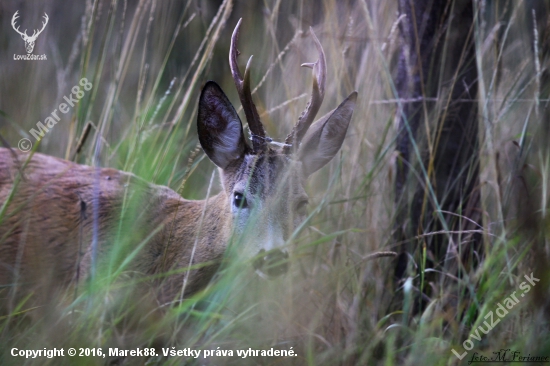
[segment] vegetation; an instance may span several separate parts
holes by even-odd
[[[398,249],[393,230],[411,217],[396,216],[394,190],[397,131],[393,124],[400,103],[395,94],[394,73],[401,44],[397,6],[393,1],[266,1],[262,2],[125,0],[66,2],[52,0],[30,6],[11,1],[1,3],[0,132],[2,144],[13,147],[52,112],[84,77],[94,86],[32,149],[85,164],[127,170],[149,181],[170,187],[190,199],[202,199],[220,189],[216,170],[198,146],[195,123],[200,87],[209,79],[220,84],[235,106],[239,103],[227,61],[231,32],[239,18],[243,18],[239,47],[244,57],[253,54],[252,71],[253,94],[267,132],[276,141],[282,141],[304,108],[310,90],[311,72],[298,66],[318,56],[308,30],[312,25],[327,54],[328,71],[325,100],[319,116],[333,109],[354,89],[360,97],[341,154],[309,180],[309,218],[296,234],[288,274],[276,280],[264,281],[253,272],[251,264],[228,252],[228,261],[206,289],[176,304],[158,304],[143,287],[154,279],[133,277],[126,269],[132,254],[114,252],[108,266],[100,268],[94,280],[52,295],[44,307],[29,307],[25,301],[11,303],[0,293],[8,311],[0,315],[0,364],[69,364],[256,365],[466,364],[475,353],[491,357],[504,348],[526,355],[550,357],[548,296],[550,243],[549,198],[550,181],[548,53],[547,0],[532,10],[528,2],[474,0],[475,63],[478,75],[478,107],[479,155],[471,160],[479,166],[480,212],[472,230],[481,235],[481,250],[472,254],[478,259],[457,269],[433,261],[425,240],[436,235],[460,249],[469,237],[466,232],[428,231],[406,239],[418,243],[411,255],[414,265],[401,280],[394,277],[394,259],[370,254]],[[45,11],[50,22],[36,42],[34,54],[47,54],[47,61],[12,60],[12,54],[25,54],[24,44],[8,21],[18,9],[23,29],[39,23]],[[10,356],[12,349],[101,348],[107,357],[22,358]],[[421,128],[429,129],[445,110],[446,84],[439,84],[435,109],[422,120]],[[109,347],[123,349],[156,348],[157,357],[109,357]],[[236,350],[270,350],[293,350],[296,356],[238,357]],[[163,357],[163,350],[202,350],[201,357]],[[518,302],[500,319],[496,308],[515,292]],[[537,279],[526,294],[520,286],[526,275]],[[117,245],[123,246],[132,234],[121,227]],[[478,327],[487,328],[491,311],[497,324],[486,334]],[[424,169],[414,167],[418,181],[429,181]],[[77,147],[88,122],[92,126],[78,153]],[[234,356],[215,356],[217,350],[233,350]],[[139,211],[139,202],[127,203]],[[202,357],[208,349],[215,357]]]

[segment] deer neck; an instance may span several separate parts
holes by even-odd
[[[166,201],[161,209],[165,213],[162,221],[163,229],[157,244],[163,247],[162,252],[168,251],[169,265],[182,265],[186,261],[188,266],[190,260],[194,263],[215,261],[221,259],[226,248],[232,231],[231,212],[226,193],[223,191],[205,200],[195,201],[186,200],[180,197],[172,197]]]
[[[218,194],[205,200],[197,201],[191,201],[178,197],[172,197],[166,201],[162,210],[168,213],[162,223],[163,227],[155,243],[157,255],[154,266],[149,270],[151,274],[158,273],[177,268],[184,268],[203,263],[209,264],[191,271],[187,277],[183,274],[186,285],[185,294],[193,293],[207,284],[218,268],[222,260],[229,241],[232,229],[231,214],[226,193],[223,191]],[[181,276],[173,276],[166,279],[167,281],[164,285],[167,299],[181,291],[182,280]]]

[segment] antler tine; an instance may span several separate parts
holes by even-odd
[[[245,68],[244,79],[241,75],[237,62],[237,57],[240,53],[237,48],[237,44],[242,17],[238,22],[235,28],[231,38],[229,61],[232,74],[241,102],[244,111],[247,119],[252,136],[251,137],[254,151],[259,151],[264,149],[266,145],[265,131],[254,103],[252,99],[250,85],[250,68],[252,56],[249,59]]]
[[[42,30],[39,32],[42,32],[48,23],[49,19],[48,15],[45,13],[43,17],[45,20],[43,23],[42,21],[43,25]]]
[[[18,15],[18,11],[15,12],[12,18],[12,19],[11,23],[13,28],[17,31],[19,27],[15,28],[16,26],[16,21],[19,16]]]
[[[43,31],[48,23],[49,19],[49,18],[45,12],[45,15],[43,17],[45,18],[45,22],[41,22],[43,23],[43,26],[41,30],[37,33],[37,29],[36,31],[35,29],[32,37],[34,37],[36,32],[36,34],[36,37],[43,32]]]
[[[312,123],[321,105],[324,98],[326,74],[326,60],[324,51],[320,42],[314,33],[312,28],[310,26],[310,32],[312,36],[320,58],[314,63],[305,63],[300,66],[305,67],[312,68],[313,72],[312,95],[304,110],[290,134],[286,137],[284,152],[288,154],[293,150],[295,151],[298,147],[303,137]]]
[[[26,29],[24,33],[20,31],[19,30],[19,26],[16,27],[16,21],[19,17],[18,12],[17,10],[16,13],[13,15],[11,25],[12,23],[12,28],[18,33],[21,35],[25,34],[26,36]]]

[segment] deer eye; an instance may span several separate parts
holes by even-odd
[[[296,210],[299,214],[304,215],[307,213],[306,211],[308,203],[309,203],[307,199],[305,199],[300,201],[299,201],[296,207]]]
[[[236,208],[246,208],[248,207],[248,203],[243,194],[238,192],[235,192],[234,194],[234,198],[233,202]]]

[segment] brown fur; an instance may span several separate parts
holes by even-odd
[[[0,149],[0,287],[0,296],[16,299],[29,292],[40,292],[47,295],[50,290],[72,283],[78,285],[98,268],[118,269],[127,257],[131,264],[122,269],[151,276],[161,283],[157,288],[161,301],[168,302],[198,290],[210,281],[224,254],[231,235],[235,232],[241,254],[254,259],[253,266],[261,276],[274,277],[286,272],[288,255],[287,240],[304,217],[307,198],[304,188],[306,178],[326,164],[336,155],[344,140],[358,95],[354,91],[331,113],[312,124],[323,98],[326,73],[325,56],[319,41],[312,33],[320,58],[313,66],[314,79],[311,99],[293,131],[280,149],[271,149],[250,94],[249,78],[242,79],[236,63],[239,22],[232,36],[230,65],[252,134],[252,147],[247,143],[239,116],[223,91],[215,82],[206,82],[199,99],[197,126],[199,140],[205,153],[220,169],[223,188],[219,194],[204,201],[187,201],[169,188],[150,184],[132,174],[111,169],[85,166],[37,153],[32,156],[6,149]],[[191,265],[200,265],[191,271],[184,272]]]
[[[140,201],[140,213],[130,227],[143,235],[136,235],[134,246],[139,244],[138,238],[144,240],[150,234],[158,230],[138,255],[131,268],[145,274],[158,274],[176,268],[189,266],[192,251],[197,237],[193,264],[220,260],[225,250],[225,244],[231,230],[230,221],[222,219],[227,215],[227,201],[224,191],[209,200],[201,227],[204,235],[197,235],[205,201],[186,201],[170,188],[149,184],[132,174],[108,168],[97,169],[36,153],[26,167],[22,169],[29,155],[0,148],[0,204],[8,203],[0,227],[0,286],[12,286],[16,281],[21,284],[40,279],[40,286],[47,284],[68,284],[76,278],[80,245],[83,249],[80,264],[80,279],[86,278],[90,271],[93,222],[94,188],[99,185],[99,224],[98,257],[112,247],[120,218],[124,196],[137,196]],[[192,271],[189,276],[186,293],[194,292],[208,282],[216,269],[215,265]],[[171,301],[181,290],[183,279],[181,275],[169,277],[164,283],[162,290],[163,299]],[[18,185],[13,186],[22,172]]]

